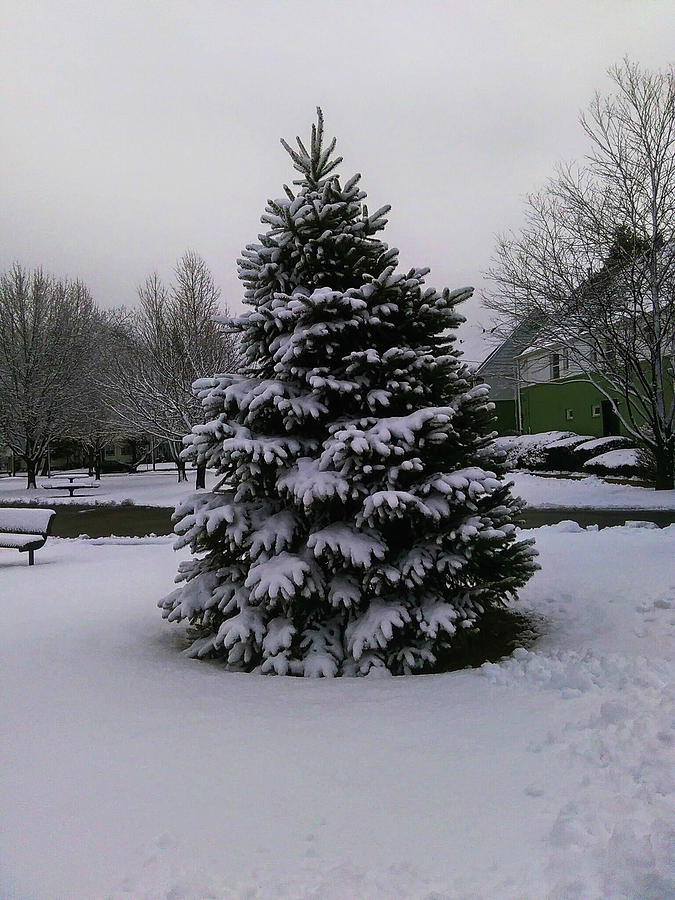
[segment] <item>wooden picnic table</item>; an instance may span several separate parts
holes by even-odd
[[[74,475],[72,476],[59,476],[60,479],[64,481],[67,479],[67,483],[53,483],[41,486],[46,490],[67,490],[72,499],[76,490],[98,489],[101,484],[89,480],[85,483],[81,480],[84,478],[88,479],[88,475]]]
[[[52,477],[55,479],[66,479],[72,484],[75,480],[88,479],[92,477],[85,473],[73,473],[71,474],[54,474]]]

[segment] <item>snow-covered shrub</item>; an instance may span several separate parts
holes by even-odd
[[[547,446],[562,440],[575,437],[571,431],[552,431],[540,433],[498,437],[494,442],[495,450],[505,452],[504,465],[507,471],[524,469],[531,470],[542,470],[548,468]]]
[[[435,671],[458,630],[477,628],[486,611],[502,606],[536,569],[531,541],[517,541],[515,525],[523,504],[512,497],[490,446],[494,414],[485,385],[472,386],[471,374],[454,345],[458,303],[471,295],[471,289],[438,292],[423,285],[427,268],[397,272],[398,254],[376,236],[384,227],[389,206],[369,215],[357,175],[342,185],[336,173],[335,141],[324,147],[321,113],[308,151],[299,139],[297,151],[284,144],[300,177],[282,199],[270,201],[262,220],[269,230],[245,250],[238,269],[250,311],[227,324],[241,334],[246,362],[243,374],[204,378],[195,384],[208,424],[195,426],[187,440],[194,458],[222,476],[216,490],[200,493],[178,506],[174,518],[178,547],[190,545],[194,559],[179,565],[178,588],[159,603],[168,620],[191,622],[192,656],[220,656],[230,669],[311,676]]]
[[[574,434],[553,442],[547,445],[544,449],[546,468],[553,471],[577,471],[580,464],[580,459],[574,452],[577,447],[592,439],[592,436],[586,435],[578,435]]]
[[[637,449],[624,447],[606,452],[592,458],[583,464],[583,470],[594,474],[603,475],[609,474],[631,476],[645,474],[644,467],[644,462]]]
[[[591,439],[581,443],[575,447],[573,452],[576,460],[576,466],[577,470],[581,471],[584,464],[591,459],[599,455],[614,450],[622,449],[631,447],[632,443],[628,438],[620,435],[609,436]]]
[[[591,471],[597,474],[610,474],[613,458],[618,463],[620,456],[610,457],[609,464],[605,465],[602,461],[595,466],[596,459],[601,454],[605,455],[614,450],[631,450],[631,441],[623,436],[611,436],[598,438],[566,432],[553,431],[527,435],[499,437],[494,442],[495,450],[504,454],[504,465],[507,471],[522,469],[534,471],[541,470],[578,472]],[[623,458],[625,462],[613,474],[640,474],[645,464],[634,459],[635,451],[631,451],[633,456]]]
[[[652,484],[656,483],[658,474],[656,460],[653,454],[644,447],[637,448],[637,458],[638,470],[637,475]]]

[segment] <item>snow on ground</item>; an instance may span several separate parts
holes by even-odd
[[[585,476],[570,478],[544,476],[521,472],[515,472],[508,475],[508,479],[514,483],[513,493],[523,498],[530,506],[540,508],[584,508],[607,509],[615,508],[628,509],[675,509],[675,490],[661,491],[635,485],[607,481],[597,476]]]
[[[47,478],[39,478],[37,490],[26,491],[25,476],[0,478],[0,505],[7,502],[38,502],[42,505],[120,503],[173,508],[178,501],[194,491],[195,472],[188,470],[188,482],[177,484],[175,471],[141,472],[134,474],[104,475],[99,489],[78,491],[72,499],[60,491],[43,490],[42,485],[49,483]],[[524,498],[531,506],[545,508],[571,507],[594,508],[675,509],[675,491],[655,491],[650,488],[608,482],[597,476],[580,476],[572,478],[548,477],[515,471],[507,477],[515,482],[514,492]],[[212,473],[207,472],[207,487],[212,486],[216,480]]]
[[[5,502],[38,503],[42,505],[82,504],[91,505],[97,504],[124,503],[160,507],[174,507],[178,500],[195,491],[195,471],[188,468],[188,482],[178,483],[176,470],[141,471],[133,474],[107,474],[102,476],[99,489],[78,489],[71,499],[64,490],[49,490],[50,479],[38,476],[36,489],[26,490],[26,475],[0,478],[0,506]],[[212,473],[207,472],[207,488],[217,481]]]
[[[542,568],[523,592],[522,605],[539,616],[542,636],[534,646],[497,665],[440,676],[322,681],[232,674],[180,655],[181,629],[163,622],[154,603],[171,585],[178,560],[166,540],[118,543],[50,540],[30,569],[18,553],[0,553],[0,599],[3,611],[0,767],[1,883],[6,897],[24,900],[96,898],[382,898],[645,898],[664,900],[675,895],[675,880],[668,856],[673,818],[672,641],[675,614],[674,529],[619,528],[588,532],[568,524],[535,530]]]

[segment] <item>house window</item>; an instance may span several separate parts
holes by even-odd
[[[562,355],[562,369],[565,373],[569,371],[569,349],[564,349]]]
[[[551,380],[560,379],[560,353],[550,353],[550,376]]]
[[[591,414],[593,418],[596,418],[601,416],[601,405],[599,404],[594,404],[593,406],[592,404],[592,409]]]
[[[115,447],[113,444],[112,446],[108,446],[105,450],[105,454],[106,458],[110,458],[115,456]]]
[[[574,413],[572,408],[566,408],[565,411],[565,418],[568,422],[569,421],[573,420],[574,416]]]

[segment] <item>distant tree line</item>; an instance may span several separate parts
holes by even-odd
[[[183,435],[204,419],[201,407],[192,391],[192,383],[201,376],[234,371],[238,364],[237,342],[213,318],[227,313],[207,264],[196,252],[188,251],[177,262],[171,284],[166,286],[155,272],[138,289],[138,306],[100,309],[82,281],[56,278],[39,269],[29,270],[17,263],[0,275],[0,447],[4,444],[25,464],[28,488],[36,486],[36,477],[52,446],[67,440],[77,442],[93,470],[99,475],[104,449],[123,439],[134,445],[166,443],[182,480],[187,476],[181,455]],[[204,485],[204,471],[197,472],[197,486]]]

